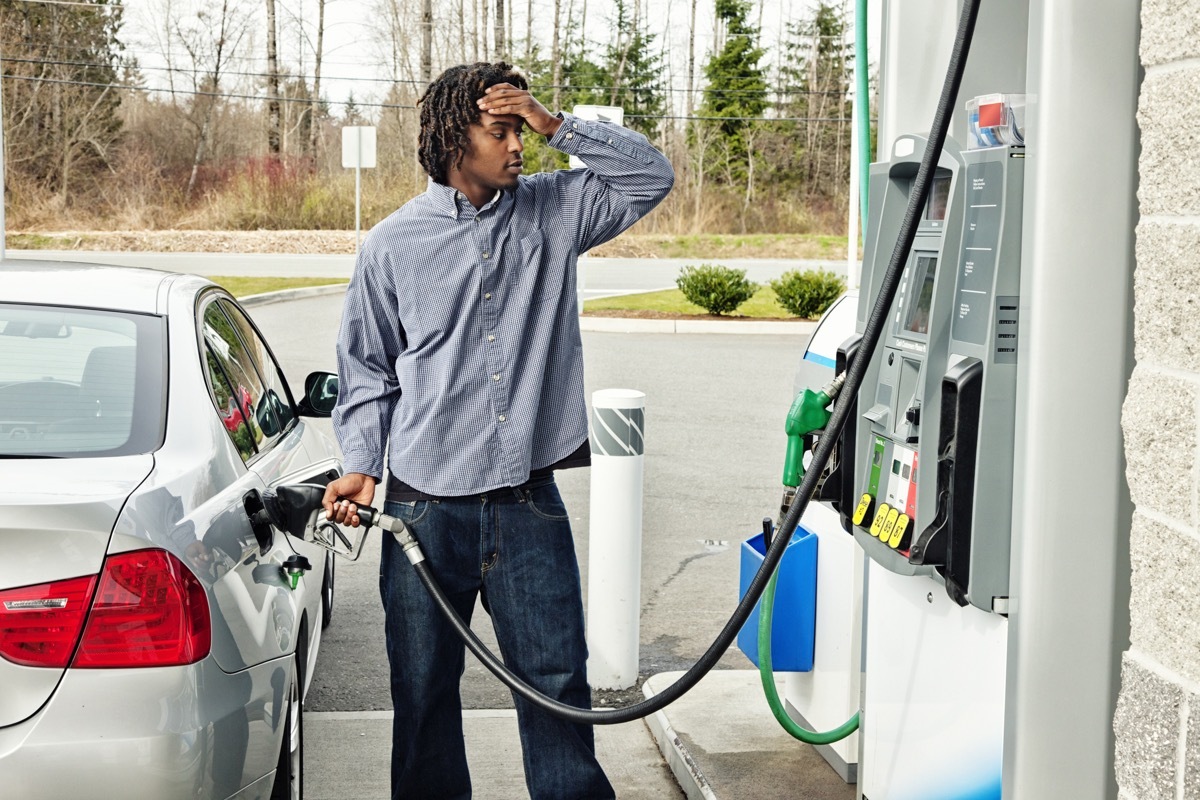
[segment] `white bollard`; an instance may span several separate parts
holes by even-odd
[[[638,676],[644,449],[643,441],[645,394],[636,390],[612,389],[593,392],[590,441],[591,467],[587,626],[589,683],[595,688],[622,689],[635,685]]]

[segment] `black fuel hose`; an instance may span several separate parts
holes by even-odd
[[[448,602],[422,557],[413,563],[418,575],[439,608],[474,655],[509,688],[537,708],[576,724],[615,724],[636,720],[657,712],[690,690],[714,667],[742,628],[779,564],[844,426],[848,423],[850,403],[836,403],[824,435],[820,437],[810,465],[796,493],[796,497],[760,567],[735,611],[711,646],[686,673],[656,696],[624,708],[599,710],[580,709],[548,698],[516,676],[484,645]],[[912,188],[900,232],[856,356],[849,367],[843,396],[856,396],[886,323],[929,191],[931,179],[944,144],[974,32],[980,0],[964,0],[955,41],[925,152]]]

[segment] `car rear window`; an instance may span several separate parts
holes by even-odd
[[[163,319],[157,316],[85,309],[0,303],[0,457],[101,457],[151,452],[161,445],[163,429],[165,371]]]

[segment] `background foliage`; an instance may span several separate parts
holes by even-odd
[[[112,0],[87,0],[61,5],[0,0],[8,221],[14,229],[352,229],[354,174],[340,165],[340,127],[368,123],[378,126],[378,168],[362,172],[363,226],[374,224],[426,187],[416,159],[416,113],[426,54],[418,51],[420,0],[379,0],[378,47],[392,57],[390,88],[372,103],[339,97],[337,115],[318,81],[320,50],[286,60],[271,76],[261,72],[262,16],[254,0],[211,0],[188,14],[164,0],[158,39],[169,67],[148,73],[127,45],[125,6]],[[669,156],[677,171],[676,189],[638,229],[645,234],[843,232],[849,164],[849,51],[844,6],[823,2],[786,25],[778,42],[764,43],[750,0],[716,0],[716,35],[711,52],[696,54],[695,86],[681,91],[668,65],[665,39],[643,0],[616,0],[611,19],[588,18],[587,3],[555,2],[553,47],[546,48],[547,30],[512,30],[510,2],[506,33],[488,38],[489,26],[468,28],[495,0],[456,0],[442,0],[437,12],[455,20],[433,37],[429,74],[460,61],[506,58],[524,71],[540,100],[552,110],[581,104],[622,105],[628,126],[641,132]],[[566,157],[531,134],[525,143],[527,171],[566,167]],[[266,93],[273,74],[280,87],[279,152],[272,150]]]

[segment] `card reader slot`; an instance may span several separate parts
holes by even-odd
[[[973,507],[982,389],[983,365],[978,358],[964,358],[946,373],[942,380],[937,472],[936,511],[934,520],[918,536],[910,552],[910,563],[936,567],[945,579],[948,594],[961,606],[966,606],[970,567]]]

